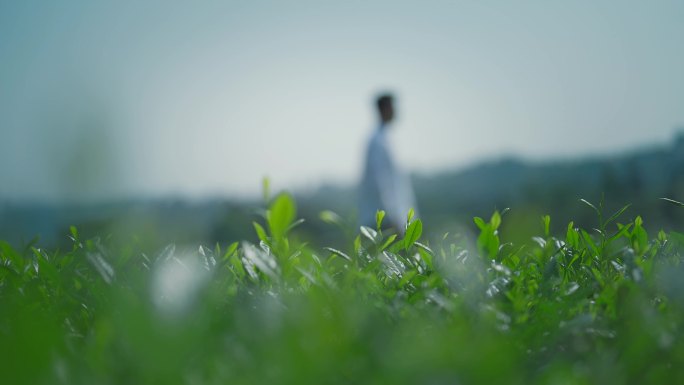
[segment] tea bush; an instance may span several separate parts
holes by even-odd
[[[473,241],[449,233],[430,243],[423,238],[423,223],[409,212],[404,237],[381,230],[384,213],[379,211],[375,228],[361,227],[344,248],[317,248],[296,239],[296,204],[288,194],[279,194],[268,206],[261,221],[253,222],[258,241],[194,248],[169,245],[154,256],[140,253],[133,246],[112,244],[106,239],[81,239],[76,228],[71,228],[71,250],[44,250],[34,243],[20,250],[0,241],[0,366],[4,384],[276,384],[656,384],[684,383],[684,343],[682,336],[684,293],[682,256],[683,234],[672,232],[648,236],[640,216],[622,223],[626,207],[605,219],[601,208],[586,202],[597,213],[596,229],[577,228],[571,221],[561,237],[550,233],[550,217],[541,218],[539,234],[530,234],[531,243],[519,245],[502,242],[498,232],[506,212],[496,212],[488,219],[474,218],[479,233]],[[340,224],[338,215],[325,211],[320,217],[332,225]]]

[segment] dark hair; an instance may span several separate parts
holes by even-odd
[[[381,111],[385,108],[392,105],[393,99],[393,95],[388,93],[384,93],[384,94],[379,95],[376,100],[377,107],[379,111]]]

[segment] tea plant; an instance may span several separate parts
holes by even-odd
[[[502,242],[498,233],[506,212],[496,212],[488,219],[474,218],[479,234],[471,247],[465,238],[447,235],[429,243],[423,236],[423,223],[409,212],[403,237],[383,229],[384,212],[377,213],[375,228],[361,227],[344,248],[315,247],[298,240],[296,205],[288,194],[280,194],[271,201],[260,220],[253,223],[257,241],[195,248],[168,246],[155,255],[140,254],[127,245],[112,245],[105,239],[81,239],[76,228],[71,228],[72,249],[47,251],[32,243],[20,250],[0,241],[0,368],[6,384],[118,384],[122,383],[211,384],[319,383],[493,384],[684,383],[682,250],[684,235],[675,232],[648,237],[641,218],[620,223],[627,206],[605,219],[602,208],[586,202],[598,215],[597,229],[582,229],[569,222],[561,238],[552,234],[548,215],[540,220],[540,232],[530,244],[518,245]],[[338,215],[325,211],[320,217],[332,225],[343,223]]]

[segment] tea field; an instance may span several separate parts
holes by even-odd
[[[138,249],[135,242],[119,243],[107,237],[83,239],[77,228],[70,228],[71,248],[45,251],[37,241],[21,247],[0,241],[0,374],[5,384],[684,384],[684,234],[675,231],[648,233],[640,216],[630,214],[629,207],[609,213],[602,206],[583,201],[587,210],[595,211],[596,226],[581,229],[570,221],[558,235],[551,231],[551,217],[540,217],[538,231],[528,235],[529,243],[514,244],[501,241],[501,224],[507,221],[506,210],[473,221],[478,230],[474,237],[423,228],[423,223],[409,212],[403,237],[383,229],[384,212],[378,212],[376,227],[351,227],[335,212],[323,211],[319,218],[338,231],[344,247],[323,247],[299,238],[296,204],[289,194],[279,194],[264,207],[261,218],[253,223],[254,239],[203,246],[168,245],[151,254]],[[684,210],[679,202],[670,202],[673,210]]]

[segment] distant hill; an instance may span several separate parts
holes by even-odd
[[[533,162],[513,157],[485,162],[465,169],[425,175],[414,175],[412,179],[420,212],[425,222],[433,228],[439,228],[453,224],[471,225],[473,216],[488,217],[496,209],[511,208],[510,215],[517,216],[516,223],[520,223],[520,217],[532,217],[528,221],[537,223],[542,214],[550,214],[559,231],[570,220],[589,226],[596,225],[596,214],[578,199],[582,198],[598,205],[603,198],[607,215],[627,204],[633,204],[625,216],[641,215],[651,229],[659,228],[684,230],[684,209],[658,199],[662,197],[684,200],[684,134],[677,137],[671,144],[631,150],[620,154],[579,159]],[[335,207],[342,212],[353,210],[355,205],[355,191],[351,189],[325,187],[303,199],[311,205],[310,211],[327,207]]]
[[[676,229],[684,232],[684,209],[658,199],[664,197],[684,201],[684,135],[679,135],[671,144],[637,149],[616,155],[569,160],[534,162],[512,157],[486,162],[460,170],[412,176],[418,207],[428,231],[473,231],[472,216],[489,217],[495,209],[511,208],[504,218],[503,234],[515,240],[515,234],[528,230],[520,228],[506,228],[507,218],[518,227],[538,226],[542,215],[551,214],[554,232],[562,232],[570,219],[589,228],[597,223],[596,214],[578,199],[583,198],[597,205],[603,198],[606,203],[606,215],[629,203],[633,205],[624,215],[630,217],[641,215],[649,229]],[[41,236],[41,245],[69,247],[68,230],[70,225],[77,225],[86,236],[136,237],[152,249],[158,244],[171,242],[208,244],[254,238],[251,221],[257,220],[262,203],[258,200],[250,201],[212,200],[196,203],[179,200],[160,199],[80,206],[0,205],[0,238],[16,244],[24,244],[36,235]],[[351,187],[325,185],[310,193],[296,193],[300,217],[307,219],[300,229],[300,235],[325,243],[334,243],[340,232],[319,220],[318,216],[321,210],[333,210],[351,224],[355,223],[356,189]]]

